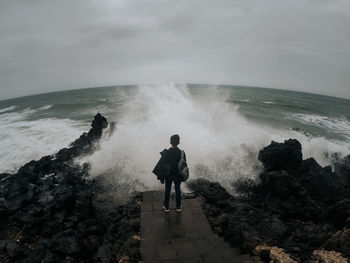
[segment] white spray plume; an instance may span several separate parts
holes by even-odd
[[[309,138],[299,133],[256,124],[250,122],[238,113],[237,106],[225,102],[227,97],[223,91],[213,86],[198,92],[190,92],[190,88],[184,85],[149,85],[145,86],[139,86],[134,98],[128,102],[123,110],[124,114],[118,120],[115,133],[101,142],[101,149],[83,160],[91,163],[92,175],[107,174],[113,181],[122,182],[129,182],[137,181],[147,188],[158,188],[160,185],[152,171],[160,157],[159,152],[170,146],[169,141],[171,135],[180,134],[180,148],[185,150],[192,178],[199,177],[206,177],[220,182],[230,190],[232,182],[239,178],[256,178],[260,170],[261,166],[257,159],[258,151],[269,144],[271,140],[282,141],[291,137],[296,138],[303,144],[304,157],[315,157],[322,165],[327,164],[323,152],[327,151],[336,152],[345,152],[349,150],[349,146],[342,146],[334,142],[327,141],[323,138]]]

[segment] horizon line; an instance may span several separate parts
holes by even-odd
[[[113,85],[97,86],[93,86],[82,88],[74,88],[45,92],[41,92],[22,96],[6,98],[7,99],[1,99],[0,102],[4,102],[17,99],[29,97],[34,96],[38,96],[47,94],[51,94],[70,91],[79,90],[91,89],[106,88],[135,86],[150,85],[148,86],[157,85],[167,85],[171,84],[176,85],[186,85],[209,86],[214,86],[218,87],[222,86],[233,87],[252,88],[261,89],[266,89],[280,91],[286,91],[290,92],[307,94],[320,96],[334,98],[342,100],[350,101],[350,98],[339,97],[334,95],[323,94],[306,91],[293,90],[289,89],[275,88],[260,86],[253,85],[253,86],[237,84],[229,84],[197,83],[180,83],[168,82],[166,83],[147,83],[119,84]]]

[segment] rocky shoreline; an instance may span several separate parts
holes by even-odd
[[[350,155],[345,158],[334,163],[335,173],[331,167],[322,167],[312,158],[303,161],[301,144],[296,140],[289,139],[283,143],[273,142],[259,152],[259,159],[263,164],[265,169],[260,175],[260,182],[246,181],[237,182],[235,187],[243,191],[241,197],[235,197],[229,194],[220,184],[202,179],[194,180],[189,184],[193,192],[204,198],[204,209],[214,232],[224,237],[232,246],[241,248],[242,253],[248,253],[259,256],[262,261],[271,262],[347,262],[350,257]]]
[[[88,179],[88,165],[78,165],[73,162],[74,158],[92,152],[108,124],[106,119],[98,113],[92,123],[90,131],[81,135],[79,139],[75,140],[69,148],[64,148],[54,155],[42,157],[39,161],[32,161],[20,168],[16,174],[0,174],[0,262],[45,262],[49,263],[64,262],[138,262],[140,258],[139,245],[140,217],[140,203],[142,199],[142,193],[136,193],[127,204],[119,205],[108,198],[108,189],[104,187],[103,178]]]
[[[119,204],[110,198],[111,194],[102,177],[89,178],[89,166],[74,163],[74,158],[92,153],[98,145],[104,129],[108,126],[107,120],[98,113],[94,118],[89,132],[83,134],[68,147],[51,156],[46,156],[37,161],[31,161],[20,168],[16,174],[0,174],[0,262],[104,262],[138,262],[142,259],[139,251],[140,237],[140,206],[142,202],[142,193],[135,193],[127,203]],[[224,237],[232,246],[241,248],[242,253],[250,253],[265,262],[346,262],[350,257],[350,156],[335,161],[332,167],[322,167],[312,158],[303,161],[301,144],[297,141],[291,139],[281,143],[273,142],[259,152],[259,159],[265,167],[258,181],[239,181],[233,186],[241,194],[233,197],[219,183],[201,179],[191,180],[187,185],[194,191],[189,196],[203,199],[203,207],[213,231]]]

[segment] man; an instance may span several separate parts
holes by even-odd
[[[175,187],[176,201],[176,208],[177,212],[181,212],[182,207],[181,202],[181,188],[180,190],[181,178],[178,168],[178,164],[181,158],[181,151],[178,147],[180,141],[180,136],[176,134],[170,137],[170,142],[171,146],[167,151],[166,149],[161,152],[161,158],[153,171],[157,176],[158,179],[163,183],[164,179],[165,187],[163,209],[165,212],[169,212],[169,202],[172,183],[174,183]],[[186,157],[185,152],[183,157],[186,162]]]

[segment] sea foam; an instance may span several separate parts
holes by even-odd
[[[13,110],[17,107],[15,106],[12,106],[8,107],[0,109],[0,113],[1,113]]]
[[[350,139],[350,123],[347,119],[338,117],[333,117],[323,116],[312,114],[291,114],[289,118],[298,120],[309,125],[311,124],[322,129],[324,129],[339,135],[341,135],[349,139]]]
[[[5,113],[0,116],[0,172],[14,172],[21,166],[27,162],[34,159],[38,159],[45,155],[52,154],[64,147],[65,147],[82,133],[87,127],[82,123],[68,119],[46,118],[33,120],[28,118],[37,112],[45,109],[42,107],[39,109],[32,109],[28,108],[24,110],[16,112]],[[48,109],[47,105],[45,108]]]

